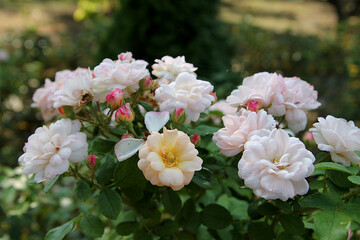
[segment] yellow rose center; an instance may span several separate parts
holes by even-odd
[[[286,169],[287,165],[288,164],[284,165],[279,165],[280,163],[280,158],[275,158],[273,161],[273,162],[279,171],[280,170]]]
[[[162,154],[162,158],[163,162],[165,165],[165,166],[169,168],[175,166],[177,163],[176,157],[173,153],[173,152],[166,150],[168,149],[163,149]]]

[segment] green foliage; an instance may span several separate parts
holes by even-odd
[[[72,220],[60,226],[50,230],[46,235],[45,238],[45,240],[61,240],[69,233],[73,230],[74,226],[74,222]]]
[[[105,189],[100,192],[98,200],[98,208],[101,213],[105,216],[111,219],[116,219],[120,212],[121,208],[121,198],[117,192],[111,189]]]
[[[97,238],[102,236],[104,232],[104,225],[102,221],[97,217],[91,215],[87,215],[81,219],[79,225],[81,230],[84,234],[90,238]]]

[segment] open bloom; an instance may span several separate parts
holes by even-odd
[[[310,129],[317,144],[320,150],[330,152],[332,160],[335,162],[340,163],[346,166],[350,166],[350,162],[357,164],[360,162],[360,157],[354,152],[355,150],[360,151],[360,129],[354,125],[353,121],[348,122],[344,119],[340,118],[336,118],[330,115],[328,115],[325,120],[323,117],[318,118],[318,122],[314,124],[314,128]]]
[[[198,69],[192,65],[194,64],[186,63],[185,58],[184,56],[179,56],[175,58],[174,58],[170,56],[164,56],[161,60],[157,59],[155,60],[156,64],[153,64],[152,67],[153,69],[152,74],[156,76],[160,79],[160,83],[162,84],[167,83],[174,81],[180,73],[185,72],[186,72],[195,76],[196,77],[195,71]]]
[[[55,92],[61,88],[61,86],[63,86],[65,81],[73,74],[72,71],[67,70],[63,70],[56,73],[55,80],[53,83],[50,79],[45,79],[45,82],[44,87],[40,88],[37,89],[34,94],[32,100],[33,98],[34,103],[31,104],[31,107],[38,108],[40,108],[41,113],[44,120],[48,121],[54,118],[58,113],[57,109],[53,107],[54,103],[54,98]]]
[[[238,114],[239,115],[233,115],[229,114],[223,117],[222,119],[224,123],[225,127],[214,133],[213,140],[216,145],[220,148],[220,152],[224,155],[229,157],[234,156],[242,151],[243,151],[244,145],[253,131],[264,129],[270,130],[274,129],[276,123],[273,117],[262,110],[258,112],[249,111],[242,108]]]
[[[85,133],[79,132],[81,126],[80,122],[76,120],[65,119],[61,119],[50,125],[49,127],[45,126],[37,128],[34,134],[29,137],[28,141],[25,145],[24,150],[25,153],[20,156],[19,161],[25,165],[23,172],[26,174],[35,174],[34,180],[37,182],[41,182],[47,179],[51,179],[60,174],[64,173],[69,168],[69,161],[75,163],[80,162],[86,159],[88,154],[88,146]]]
[[[196,122],[199,119],[200,113],[204,112],[211,104],[215,99],[211,94],[213,87],[209,82],[195,79],[197,78],[193,75],[188,73],[181,73],[176,79],[176,80],[168,85],[164,84],[161,84],[161,87],[157,88],[155,92],[155,97],[158,102],[161,111],[165,111],[172,112],[178,108],[184,108],[187,116],[185,123],[189,123],[192,121]]]
[[[91,69],[78,68],[73,73],[69,75],[69,79],[65,82],[61,88],[55,92],[54,101],[54,108],[59,108],[59,107],[68,105],[69,106],[78,107],[87,104],[92,101],[94,94],[91,86],[92,74]]]
[[[313,162],[316,160],[313,154],[305,148],[304,144],[297,138],[289,136],[286,131],[279,129],[275,129],[271,131],[266,131],[268,134],[255,135],[245,144],[244,153],[238,164],[239,169],[238,174],[243,179],[246,186],[252,189],[257,196],[267,199],[280,199],[284,201],[297,195],[301,195],[306,194],[309,188],[308,183],[305,178],[310,176],[314,170]]]
[[[153,185],[162,186],[168,186],[175,190],[179,190],[191,182],[194,172],[201,169],[202,159],[197,156],[198,152],[195,148],[194,144],[191,143],[189,136],[182,132],[177,130],[167,130],[165,127],[162,134],[153,131],[139,151],[139,158],[138,167],[143,171],[145,178],[149,180]]]
[[[261,107],[267,107],[271,105],[275,98],[275,96],[281,94],[282,80],[282,76],[275,73],[262,72],[252,75],[254,76],[247,77],[243,80],[243,84],[239,86],[236,90],[232,91],[231,95],[227,97],[226,101],[233,107],[242,107],[247,106],[248,102],[252,100],[257,101]]]
[[[118,60],[104,59],[99,65],[94,68],[94,74],[95,76],[92,82],[95,94],[95,99],[101,101],[105,101],[106,94],[109,94],[112,89],[116,88],[120,89],[124,91],[126,97],[130,95],[139,89],[139,81],[150,74],[146,68],[148,64],[146,61],[140,60],[135,60],[124,55],[122,58],[120,53],[119,58],[125,60]]]

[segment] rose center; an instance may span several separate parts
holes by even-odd
[[[166,167],[170,168],[171,167],[172,167],[177,164],[177,161],[175,155],[170,151],[163,150],[162,159]]]
[[[273,162],[277,168],[278,170],[282,170],[286,168],[288,165],[287,163],[281,162],[280,163],[280,158],[275,158],[273,161]]]

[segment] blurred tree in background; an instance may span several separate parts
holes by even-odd
[[[215,86],[232,87],[236,86],[229,80],[230,75],[226,72],[231,66],[231,62],[233,54],[233,49],[230,44],[231,38],[229,31],[230,27],[224,23],[218,20],[218,13],[220,4],[220,0],[177,0],[173,1],[163,0],[120,0],[120,7],[115,12],[113,16],[113,23],[102,40],[99,53],[99,60],[106,58],[115,58],[118,53],[125,51],[131,51],[135,58],[147,60],[150,65],[154,63],[154,59],[160,59],[167,54],[174,57],[185,55],[186,61],[192,63],[200,69],[197,72],[200,78],[211,81]]]

